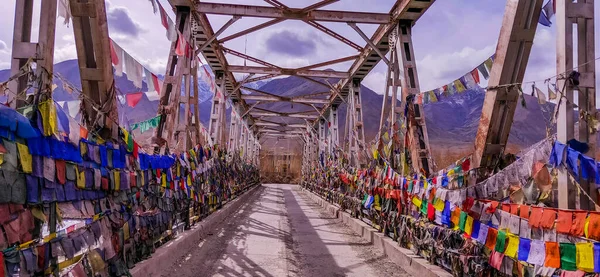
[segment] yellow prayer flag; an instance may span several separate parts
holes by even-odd
[[[466,89],[460,80],[461,79],[458,79],[454,81],[454,85],[458,93],[460,93],[466,90]]]
[[[493,62],[491,58],[488,58],[484,63],[488,70],[488,72],[490,72],[491,73],[493,65]]]
[[[412,199],[412,203],[419,208],[421,207],[422,202],[418,197],[414,196]]]
[[[57,118],[56,109],[53,100],[48,100],[38,103],[38,109],[42,117],[42,123],[44,136],[49,136],[53,134],[58,134],[57,122]]]
[[[435,199],[434,206],[434,207],[437,211],[441,211],[440,212],[444,210],[445,205],[444,201],[443,201],[440,199]]]
[[[79,171],[79,170],[78,166],[75,166],[77,178],[77,188],[82,189],[86,188],[85,187],[85,172],[83,171]]]
[[[164,173],[162,173],[161,178],[161,185],[164,189],[165,188],[167,187],[167,183],[166,174]]]
[[[594,272],[594,256],[593,243],[576,243],[576,251],[577,255],[576,260],[576,265],[578,269],[587,272]]]
[[[115,189],[116,190],[120,190],[120,172],[118,170],[114,170],[113,173],[114,173],[114,177],[115,185],[114,183]]]
[[[514,259],[517,257],[517,254],[519,246],[520,238],[514,234],[508,233],[508,243],[504,254]]]
[[[434,91],[429,91],[429,96],[430,102],[434,103],[438,101],[437,96],[436,96]]]
[[[0,164],[1,166],[4,162],[4,154],[1,154],[0,152]]]
[[[22,143],[17,143],[17,144],[21,165],[23,172],[27,173],[31,173],[32,171],[32,157],[27,146],[28,145],[20,144]]]
[[[465,233],[466,233],[470,236],[472,234],[473,222],[473,217],[469,216],[468,215],[465,224]]]
[[[191,177],[189,174],[187,177],[187,183],[188,187],[192,187]]]

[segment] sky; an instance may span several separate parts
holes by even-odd
[[[474,68],[495,52],[506,1],[492,0],[437,0],[413,27],[413,40],[421,91],[426,91],[440,87],[460,77]],[[267,61],[282,67],[298,67],[356,54],[356,50],[300,21],[289,20],[224,44],[227,47]],[[167,39],[158,14],[153,14],[150,0],[109,0],[107,14],[110,36],[127,52],[156,74],[164,74],[170,43]],[[556,74],[556,26],[546,27],[539,24],[524,81],[543,80]],[[9,68],[12,42],[15,0],[2,0],[4,8],[0,10],[0,47],[0,69]],[[76,53],[72,26],[64,25],[62,18],[57,18],[55,63],[76,58]],[[394,0],[343,0],[326,7],[325,9],[388,13],[393,4]],[[378,93],[383,93],[386,67],[381,61],[362,82]],[[322,23],[361,46],[366,44],[350,26],[342,23]],[[224,37],[268,20],[256,18],[241,18],[219,37]],[[216,31],[232,17],[226,16],[208,15],[212,28]],[[302,8],[319,1],[315,0],[280,0],[290,7]],[[266,2],[259,0],[227,0],[231,3],[268,6]],[[34,16],[34,26],[33,37],[37,37],[39,14],[39,1],[35,1],[37,6]],[[358,25],[370,37],[378,26],[369,24]],[[336,70],[348,71],[351,61],[330,67]],[[230,64],[243,64],[243,60],[227,54]],[[596,49],[600,43],[600,28],[596,27]],[[167,8],[168,0],[159,0]],[[168,8],[169,15],[174,19],[174,13]],[[600,5],[595,5],[596,15],[600,9]],[[539,82],[538,87],[544,87],[543,82]],[[600,23],[597,15],[596,23]]]

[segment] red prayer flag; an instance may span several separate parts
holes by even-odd
[[[503,253],[495,251],[491,251],[494,252],[490,256],[489,265],[498,270],[501,270],[501,266],[503,261],[504,255]]]
[[[587,216],[588,211],[573,211],[574,218],[571,225],[570,234],[574,236],[583,236],[584,234],[584,229],[585,223]]]
[[[590,212],[589,217],[588,234],[588,238],[590,238],[596,240],[600,240],[600,214],[596,212]]]
[[[531,213],[529,219],[529,225],[534,228],[539,228],[541,223],[543,209],[540,207],[535,206],[531,207]]]
[[[555,222],[556,218],[556,211],[557,210],[545,208],[543,212],[541,222],[541,227],[546,229],[550,229],[554,227]]]
[[[185,48],[187,44],[182,34],[178,32],[178,36],[177,43],[176,47],[175,52],[178,56],[183,56],[185,53]]]
[[[158,93],[160,95],[162,87],[162,83],[155,74],[151,73],[151,76],[153,84],[155,89]]]
[[[559,210],[558,213],[558,218],[557,222],[556,227],[557,232],[565,234],[569,234],[572,226],[573,216],[573,212],[571,211]]]
[[[475,82],[478,84],[480,83],[480,79],[479,72],[477,68],[476,68],[471,71],[471,74]]]
[[[525,219],[529,219],[529,213],[530,207],[526,205],[521,205],[519,211],[519,215],[520,217]]]
[[[168,30],[169,26],[168,25],[168,16],[166,12],[162,6],[159,1],[157,1],[159,8],[161,18],[161,22],[164,27]]]
[[[133,108],[134,107],[138,104],[142,97],[142,92],[139,92],[135,93],[131,93],[126,95],[126,100],[128,105]]]
[[[117,55],[113,45],[113,41],[111,40],[110,39],[110,44],[111,60],[113,65],[118,65],[120,61],[119,62],[119,57]]]

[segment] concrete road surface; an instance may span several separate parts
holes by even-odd
[[[295,185],[279,184],[267,184],[260,188],[260,192],[254,195],[240,210],[219,226],[207,237],[188,246],[187,255],[158,275],[165,276],[332,276],[409,276],[406,272],[390,261],[379,251],[355,234],[346,226],[334,220],[331,215],[326,214]]]

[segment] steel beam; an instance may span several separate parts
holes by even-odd
[[[317,115],[300,114],[292,113],[283,113],[275,112],[257,111],[253,111],[250,113],[254,116],[259,117],[288,117],[293,118],[310,119],[314,119],[318,117]]]
[[[328,100],[324,99],[306,98],[295,98],[281,97],[265,95],[242,95],[242,99],[246,100],[269,102],[289,102],[296,103],[319,104],[327,104]]]
[[[273,7],[230,4],[202,2],[197,2],[195,6],[196,12],[207,14],[230,15],[234,15],[250,17],[256,17],[280,19],[287,20],[309,20],[335,22],[352,22],[368,24],[387,24],[392,20],[390,14],[378,13],[339,11],[321,10],[306,10],[294,8],[286,9],[281,9]]]
[[[221,49],[226,53],[242,58],[261,65],[268,67],[278,68],[276,65],[269,63],[259,59],[237,51],[230,49],[226,47],[222,46]]]
[[[412,26],[400,21],[396,32],[397,36],[397,41],[394,46],[396,55],[394,63],[399,65],[394,72],[392,80],[393,84],[391,122],[392,131],[397,123],[397,93],[398,85],[402,86],[402,100],[406,100],[409,95],[417,95],[420,91],[420,86],[417,71],[416,61],[412,41]],[[435,165],[433,161],[429,144],[428,134],[425,117],[422,104],[414,100],[410,103],[404,101],[405,105],[409,105],[410,120],[407,124],[411,127],[406,131],[409,138],[409,145],[414,172],[424,172],[427,177],[435,170]],[[399,146],[395,143],[392,146],[394,151]]]
[[[347,78],[349,73],[345,72],[336,71],[316,70],[303,70],[284,68],[263,67],[249,66],[241,66],[231,65],[226,69],[230,72],[244,73],[265,74],[289,75],[292,76],[316,77],[329,78]]]
[[[353,55],[351,56],[345,57],[333,60],[327,61],[320,63],[315,64],[299,68],[296,70],[301,70],[312,69],[330,65],[344,62],[348,61],[355,60],[360,57],[358,56],[360,55]]]
[[[69,0],[70,8],[82,7],[72,14],[73,26],[79,69],[81,77],[82,91],[88,101],[82,101],[83,110],[82,119],[89,131],[98,133],[104,139],[118,139],[117,129],[118,115],[116,100],[116,88],[114,84],[113,68],[111,62],[111,54],[106,13],[105,0]],[[86,74],[91,71],[96,74]]]
[[[234,23],[242,17],[239,16],[234,16],[227,22],[216,32],[203,44],[195,51],[195,55],[193,56],[196,56],[214,41],[216,40],[219,35],[220,35],[228,28]]]
[[[274,19],[264,23],[254,26],[239,32],[218,40],[221,43],[223,43],[251,33],[257,31],[284,21],[284,19]]]
[[[544,0],[508,0],[506,7],[495,56],[486,93],[477,134],[475,140],[475,151],[473,156],[472,167],[486,168],[491,174],[503,154],[507,143],[515,111],[518,104],[520,95],[518,85],[509,85],[522,83],[525,73],[542,6]]]
[[[40,16],[39,29],[37,43],[32,43],[31,40],[33,9],[33,0],[16,0],[12,50],[11,55],[11,76],[18,75],[22,67],[31,59],[35,61],[37,65],[35,75],[37,80],[41,80],[39,90],[35,92],[38,102],[52,98],[53,60],[55,38],[57,2],[53,0],[42,1],[40,12]],[[27,86],[27,76],[23,75],[9,82],[8,85],[9,92],[7,95],[9,106],[14,109],[23,106],[25,102]]]
[[[348,25],[354,29],[367,43],[371,48],[372,50],[376,52],[385,63],[389,65],[390,64],[389,60],[385,57],[385,53],[383,53],[367,35],[354,23],[348,23]]]
[[[557,136],[558,141],[565,143],[574,138],[578,131],[578,140],[589,145],[589,150],[585,155],[595,158],[597,134],[596,126],[591,124],[598,116],[596,106],[595,69],[594,18],[594,0],[580,0],[576,2],[563,0],[556,0],[557,48],[557,74],[561,75],[557,80],[557,86],[561,97],[558,107]],[[558,207],[562,209],[575,209],[594,210],[598,197],[598,191],[593,183],[582,179],[576,180],[584,191],[592,198],[593,202],[582,193],[573,182],[566,170],[560,170],[558,176]],[[575,128],[574,112],[574,91],[578,91],[578,129]],[[569,76],[573,68],[580,73],[578,86],[572,85]],[[576,46],[577,56],[573,57]]]

